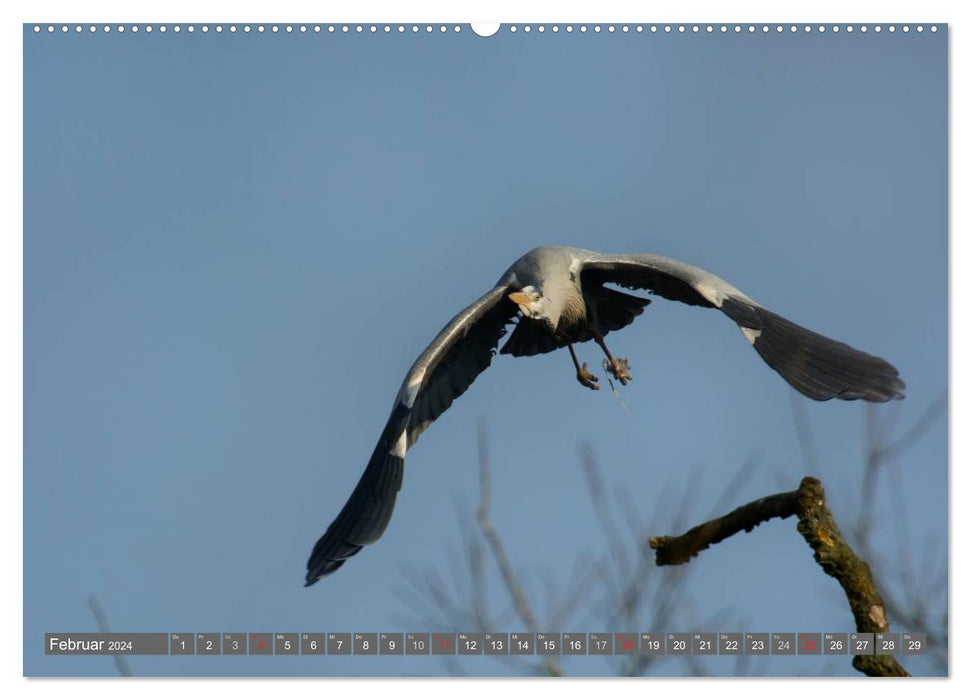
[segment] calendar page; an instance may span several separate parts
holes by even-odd
[[[23,24],[23,675],[34,677],[335,676],[948,676],[948,23],[910,21],[780,23],[746,21],[432,22],[420,13],[411,21],[328,22],[324,7],[303,21],[118,22],[78,9],[69,21]]]

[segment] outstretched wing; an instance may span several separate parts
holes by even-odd
[[[692,305],[718,308],[734,321],[765,362],[801,393],[815,400],[841,399],[880,402],[903,398],[904,383],[899,377],[897,369],[884,360],[803,328],[761,306],[724,280],[699,268],[658,255],[648,254],[615,255],[591,253],[583,261],[581,276],[598,281],[617,284],[629,288],[650,290],[662,297]]]
[[[416,361],[408,373],[395,400],[393,410],[362,476],[343,509],[315,545],[307,565],[306,586],[335,571],[350,557],[379,538],[388,524],[402,480],[405,453],[423,431],[465,391],[479,374],[489,366],[506,325],[517,314],[517,305],[507,298],[508,288],[501,284],[463,310],[451,320]]]

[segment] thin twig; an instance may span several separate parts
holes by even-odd
[[[490,521],[491,495],[491,486],[490,463],[484,420],[480,420],[478,426],[478,446],[480,473],[480,504],[477,516],[478,526],[492,553],[513,604],[520,617],[530,631],[534,633],[539,632],[539,625],[513,567],[510,562],[499,534]],[[563,676],[562,669],[558,661],[552,657],[545,657],[544,666],[551,676]]]
[[[923,436],[943,413],[947,407],[947,395],[946,390],[934,400],[912,426],[906,430],[902,436],[891,443],[878,445],[876,451],[879,459],[886,459],[899,456],[906,451]]]
[[[95,595],[91,594],[88,598],[88,604],[95,619],[101,633],[108,634],[111,632],[110,625],[106,614]],[[121,655],[115,654],[112,657],[116,667],[120,676],[129,677],[133,675],[125,657]]]

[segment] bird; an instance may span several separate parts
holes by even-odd
[[[604,337],[631,324],[652,301],[615,289],[643,290],[655,296],[693,306],[719,310],[738,326],[743,336],[766,363],[801,394],[818,401],[834,399],[884,402],[903,398],[904,385],[896,368],[887,361],[806,329],[764,307],[721,278],[697,267],[655,254],[605,254],[573,247],[545,246],[531,250],[513,263],[493,288],[459,312],[418,357],[403,380],[387,422],[361,478],[341,511],[316,543],[307,564],[305,587],[334,572],[365,546],[374,543],[386,530],[402,481],[405,456],[421,434],[489,367],[509,324],[514,328],[499,353],[521,358],[568,348],[579,384],[591,390],[599,390],[598,379],[577,357],[573,345],[594,340],[605,354],[604,369],[623,386],[632,380],[629,361],[611,354]]]

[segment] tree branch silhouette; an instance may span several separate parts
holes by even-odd
[[[490,458],[486,436],[484,421],[480,420],[478,424],[477,436],[480,471],[480,501],[476,520],[483,537],[488,544],[514,606],[519,616],[531,632],[539,632],[539,625],[526,596],[525,592],[507,555],[502,540],[490,520],[491,496]],[[552,676],[562,676],[562,670],[558,661],[553,657],[548,657],[543,660],[546,671]]]
[[[89,607],[96,621],[100,632],[106,634],[111,632],[111,628],[106,613],[97,598],[94,594],[90,594],[88,598]],[[112,657],[119,675],[125,677],[129,677],[133,675],[131,669],[123,655],[115,654]]]
[[[756,526],[773,518],[785,519],[794,515],[798,517],[797,530],[812,548],[814,558],[826,574],[834,577],[843,589],[856,624],[857,631],[863,633],[889,632],[885,603],[875,585],[868,565],[853,550],[843,537],[827,505],[822,484],[818,479],[805,476],[796,490],[762,498],[737,508],[726,515],[708,521],[692,528],[680,536],[658,536],[649,539],[649,546],[655,550],[655,561],[660,566],[685,564],[702,551],[742,531],[751,532]],[[853,658],[853,667],[869,676],[906,676],[910,675],[891,655],[857,656]]]
[[[907,425],[898,427],[893,405],[879,415],[869,407],[862,414],[862,469],[827,476],[806,411],[795,402],[793,412],[804,474],[821,474],[831,493],[828,502],[820,481],[805,478],[797,490],[774,494],[731,510],[752,478],[758,461],[753,455],[744,461],[706,511],[697,507],[698,490],[689,486],[701,480],[700,473],[686,474],[685,485],[662,481],[644,518],[642,497],[634,490],[605,480],[592,446],[580,444],[579,462],[596,527],[604,539],[596,555],[581,552],[561,576],[564,587],[553,576],[544,576],[545,590],[537,588],[535,567],[517,564],[501,535],[502,523],[493,522],[490,454],[484,421],[478,427],[479,496],[459,507],[465,570],[452,572],[451,584],[433,568],[407,570],[409,607],[420,612],[421,624],[456,631],[491,632],[517,620],[527,630],[581,628],[621,631],[745,627],[741,612],[704,610],[704,620],[698,620],[690,580],[700,567],[670,566],[687,562],[704,549],[773,518],[798,517],[797,530],[809,545],[819,566],[840,583],[843,596],[827,589],[839,608],[849,604],[859,632],[889,632],[888,619],[897,627],[927,633],[927,656],[906,658],[915,673],[925,672],[928,665],[947,671],[947,554],[936,532],[929,533],[921,550],[909,551],[913,524],[909,516],[901,462],[947,412],[945,392]],[[699,675],[710,671],[703,659],[644,655],[603,657],[616,675],[644,675],[663,663],[687,663],[686,673]],[[892,656],[857,656],[852,667],[867,675],[910,675]],[[549,657],[495,656],[494,660],[521,674],[550,674]],[[766,657],[740,655],[733,673],[756,676],[768,672]],[[779,490],[799,479],[799,467],[775,475]],[[560,657],[554,673],[569,674],[574,668],[570,657]],[[677,537],[649,538],[652,532],[685,532]],[[841,477],[856,477],[851,488],[842,488]],[[893,518],[872,518],[889,507]],[[879,490],[891,503],[874,502]],[[896,548],[891,555],[881,551],[888,543]],[[843,532],[837,526],[833,512],[843,521]],[[849,507],[841,510],[841,499],[850,498]],[[650,538],[656,550],[644,545]]]

